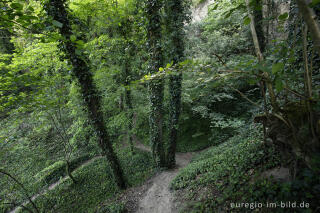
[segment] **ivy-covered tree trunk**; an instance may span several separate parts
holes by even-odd
[[[106,129],[101,108],[101,96],[98,91],[93,81],[93,77],[85,60],[86,59],[84,55],[79,56],[77,53],[75,44],[71,41],[71,37],[72,33],[70,24],[65,6],[65,0],[50,0],[46,7],[48,14],[51,15],[56,22],[62,24],[55,24],[59,29],[60,33],[64,38],[60,42],[61,48],[65,53],[67,57],[70,61],[73,67],[72,72],[73,76],[77,79],[80,87],[81,94],[84,100],[85,105],[89,115],[89,119],[93,126],[97,135],[99,145],[102,150],[102,154],[106,156],[114,175],[114,178],[118,187],[123,189],[126,188],[126,183],[124,178],[123,173],[116,155],[114,151]]]
[[[165,167],[166,163],[163,142],[163,95],[164,85],[162,77],[156,77],[149,81],[149,89],[150,105],[151,105],[149,121],[150,127],[150,140],[153,157],[155,162],[158,167]],[[161,21],[160,10],[162,6],[162,0],[146,0],[146,17],[148,21],[147,28],[148,45],[149,55],[149,62],[148,71],[150,75],[156,73],[163,64],[163,57],[161,43]]]
[[[170,95],[169,100],[169,137],[167,155],[167,167],[175,167],[175,158],[176,146],[178,138],[178,128],[180,112],[181,104],[181,93],[182,75],[178,62],[181,61],[184,55],[184,44],[183,40],[184,34],[183,28],[186,17],[184,9],[182,4],[182,0],[167,0],[165,5],[166,19],[166,33],[169,39],[167,48],[168,54],[168,60],[173,62],[173,66],[176,68],[177,72],[171,74],[169,78],[169,91]]]

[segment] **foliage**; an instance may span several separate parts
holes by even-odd
[[[56,182],[61,178],[67,175],[66,172],[66,162],[64,161],[58,161],[53,164],[47,167],[35,175],[35,178],[40,182],[42,182],[46,184],[51,184]],[[79,166],[90,159],[92,157],[89,155],[84,155],[82,156],[81,156],[71,160],[70,163],[70,169],[71,173],[73,171]]]
[[[115,195],[120,192],[114,183],[109,165],[104,158],[98,158],[90,164],[82,167],[74,171],[73,175],[80,184],[74,184],[68,179],[53,190],[49,191],[47,195],[39,197],[36,201],[37,206],[47,211],[45,212],[74,212],[72,211],[81,212],[96,212],[102,202],[108,198]],[[128,149],[122,149],[118,154],[120,161],[123,166],[126,178],[128,179],[129,184],[133,186],[141,183],[153,174],[153,168],[151,155],[147,152],[144,152],[139,150],[135,150],[136,155],[131,155]]]
[[[224,209],[229,207],[224,205],[226,201],[231,199],[234,193],[246,185],[253,177],[257,173],[269,168],[276,167],[279,163],[279,159],[275,153],[275,149],[272,147],[265,148],[261,140],[261,136],[257,128],[252,126],[247,129],[243,129],[242,134],[233,137],[224,143],[209,149],[209,150],[195,157],[189,165],[181,171],[173,181],[171,187],[176,190],[186,188],[187,190],[187,197],[192,200],[199,199],[197,196],[202,200],[201,209],[194,205],[193,208],[203,211],[218,211],[220,204]],[[206,202],[210,202],[210,207],[206,206]],[[204,187],[206,190],[202,191]]]
[[[143,183],[154,171],[151,154],[134,149],[135,156],[122,146],[126,137],[135,136],[146,144],[150,143],[154,156],[170,153],[161,153],[162,147],[167,149],[175,138],[171,130],[178,131],[177,151],[188,152],[213,147],[194,158],[191,164],[180,172],[172,184],[173,189],[187,192],[186,197],[194,212],[244,211],[248,209],[229,209],[231,202],[289,200],[306,201],[312,203],[312,210],[320,204],[317,198],[319,191],[318,141],[319,99],[319,55],[313,50],[315,46],[299,14],[296,3],[292,2],[289,13],[278,14],[275,6],[279,3],[272,1],[267,15],[263,15],[270,5],[260,5],[263,1],[251,0],[247,9],[243,1],[219,1],[210,6],[208,17],[198,23],[188,23],[190,1],[124,0],[111,1],[91,0],[53,1],[20,0],[0,1],[0,119],[0,160],[3,168],[21,180],[30,194],[34,194],[66,175],[65,165],[67,159],[79,185],[68,180],[35,201],[46,212],[125,212],[123,204],[98,207],[104,200],[121,192],[115,187],[110,167],[106,160],[100,158],[88,165],[75,169],[92,157],[102,153],[96,144],[109,137],[109,149],[122,148],[117,154],[129,186]],[[22,203],[25,198],[17,185],[1,177],[0,182],[0,211],[8,211],[8,206],[4,202]],[[292,168],[296,180],[284,183],[262,177],[264,173],[280,165]],[[255,21],[264,60],[256,59],[249,25]],[[262,128],[257,124],[251,126],[252,120],[264,122],[264,116],[268,116],[264,139],[266,143],[262,143]],[[99,130],[107,128],[103,138],[92,121],[99,121]],[[319,15],[319,4],[314,0],[310,6]],[[60,2],[59,7],[48,7],[48,2]],[[193,5],[201,6],[204,0],[192,0]],[[181,94],[181,114],[178,124],[180,99]],[[295,155],[301,151],[310,156]],[[310,159],[306,170],[305,159]],[[59,15],[53,13],[65,8]],[[278,151],[288,150],[279,156]],[[256,20],[250,18],[251,10]],[[71,77],[78,77],[80,84]],[[268,143],[272,142],[279,145],[275,147]],[[270,35],[276,31],[280,36]],[[296,142],[297,146],[287,146]]]

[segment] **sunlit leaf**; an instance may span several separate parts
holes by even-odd
[[[243,24],[244,22],[244,25],[249,25],[251,23],[251,19],[247,16],[244,20]]]

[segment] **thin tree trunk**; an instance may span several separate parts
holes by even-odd
[[[126,76],[125,83],[125,97],[127,108],[128,120],[128,140],[130,147],[131,153],[134,154],[134,147],[132,134],[133,126],[133,109],[131,92],[130,88],[126,88],[128,87],[130,82],[129,81],[130,73],[129,68],[130,70],[129,59],[127,59],[125,63],[125,78]]]
[[[25,195],[25,196],[31,204],[33,208],[34,208],[37,213],[40,213],[40,211],[36,205],[32,200],[28,193],[27,189],[24,186],[24,185],[13,176],[9,173],[1,169],[0,170],[0,174],[6,175],[7,176],[11,179],[17,184],[21,187],[22,190]],[[23,208],[27,208],[25,207],[22,205]]]
[[[308,53],[307,44],[308,28],[306,25],[305,28],[303,30],[303,54],[305,70],[304,76],[305,78],[305,96],[308,97],[308,100],[306,100],[306,103],[309,114],[309,122],[312,135],[314,139],[318,139],[317,138],[314,127],[314,117],[313,112],[311,107],[312,89],[312,79],[311,81],[312,73],[312,67],[311,65],[311,70],[309,70]]]
[[[314,46],[318,53],[320,57],[320,28],[319,23],[317,19],[317,17],[313,9],[309,7],[310,1],[308,0],[297,0],[298,7],[301,14],[308,27],[312,38],[314,42]]]
[[[253,15],[251,11],[249,3],[250,3],[249,0],[245,0],[246,2],[247,9],[248,13],[248,15],[251,21],[250,22],[250,27],[252,36],[255,49],[255,51],[259,61],[263,61],[263,56],[260,47],[259,40],[257,36],[257,33],[255,27],[255,20]]]
[[[93,77],[86,62],[87,59],[83,54],[80,58],[76,53],[76,49],[75,44],[71,42],[70,37],[72,34],[70,24],[64,4],[65,4],[65,0],[51,0],[46,7],[48,14],[52,16],[54,20],[58,21],[63,24],[59,29],[60,33],[66,39],[60,40],[62,51],[66,52],[66,56],[70,61],[73,67],[72,72],[73,76],[77,79],[80,87],[80,91],[89,114],[89,119],[93,126],[95,130],[98,140],[99,145],[102,151],[102,154],[105,155],[108,161],[113,172],[115,181],[119,188],[123,189],[126,188],[126,184],[122,169],[116,155],[114,151],[106,129],[102,111],[101,110],[101,96],[98,91],[93,81]]]
[[[261,51],[259,42],[256,31],[255,26],[255,20],[253,15],[252,15],[249,3],[249,0],[246,0],[246,4],[248,12],[248,15],[251,21],[250,23],[250,27],[254,45],[256,54],[260,62],[263,62],[264,59]],[[280,109],[277,103],[272,84],[270,81],[270,79],[268,73],[264,72],[262,73],[263,79],[269,92],[270,100],[272,106],[274,111],[278,113]],[[265,88],[260,88],[261,90]]]
[[[67,159],[66,162],[66,172],[69,178],[70,178],[75,185],[77,182],[75,178],[73,176],[71,172],[70,165],[70,163]]]
[[[253,14],[255,21],[255,27],[259,43],[260,49],[262,53],[265,51],[266,43],[266,39],[263,30],[263,8],[263,0],[256,0],[257,7],[261,7],[261,9],[259,10],[253,10]]]
[[[128,110],[129,125],[128,126],[128,139],[130,147],[131,153],[134,154],[134,148],[132,132],[133,130],[133,110],[131,96],[131,91],[128,89],[126,89],[126,95]]]

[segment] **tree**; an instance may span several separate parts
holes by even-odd
[[[182,0],[167,0],[165,4],[165,17],[166,34],[168,38],[168,45],[166,49],[168,53],[168,61],[173,62],[173,65],[177,71],[172,73],[169,78],[169,91],[170,95],[169,106],[169,136],[167,156],[167,164],[169,168],[175,166],[175,158],[176,146],[178,138],[178,128],[180,112],[181,104],[181,92],[182,76],[181,69],[178,63],[183,59],[184,55],[184,29],[183,31],[184,24],[187,18],[185,9]]]
[[[150,140],[153,157],[155,162],[158,167],[165,167],[165,156],[163,142],[163,108],[164,84],[163,80],[161,76],[156,76],[151,80],[150,80],[148,85],[150,102],[151,107],[149,120],[150,124]],[[149,54],[148,74],[155,74],[163,64],[163,56],[161,44],[161,19],[160,10],[162,7],[162,0],[146,0],[146,18],[148,22],[146,27],[147,29],[147,34]]]
[[[4,170],[0,168],[0,174],[7,176],[7,177],[20,187],[21,191],[27,199],[30,204],[31,202],[32,208],[35,210],[33,211],[31,209],[22,204],[20,206],[27,211],[32,213],[32,212],[40,213],[40,211],[36,204],[33,202],[31,196],[30,196],[28,191],[22,183],[15,177],[11,174]],[[15,203],[8,203],[15,206],[17,204]]]
[[[99,141],[99,145],[102,150],[102,154],[106,156],[114,175],[115,181],[119,188],[123,189],[126,188],[126,184],[122,169],[114,151],[105,126],[103,115],[101,109],[101,97],[93,81],[93,77],[88,65],[86,56],[80,53],[74,42],[74,35],[72,34],[71,27],[65,5],[65,0],[51,0],[46,6],[45,8],[47,12],[53,19],[52,23],[58,28],[60,33],[63,38],[60,40],[61,50],[65,52],[66,56],[70,61],[73,67],[72,72],[73,76],[77,79],[79,84],[81,93],[89,115],[89,118],[94,128]]]
[[[319,21],[314,11],[310,6],[310,4],[311,2],[307,0],[297,0],[298,7],[300,12],[310,31],[312,38],[314,42],[314,46],[320,56],[320,30]]]

